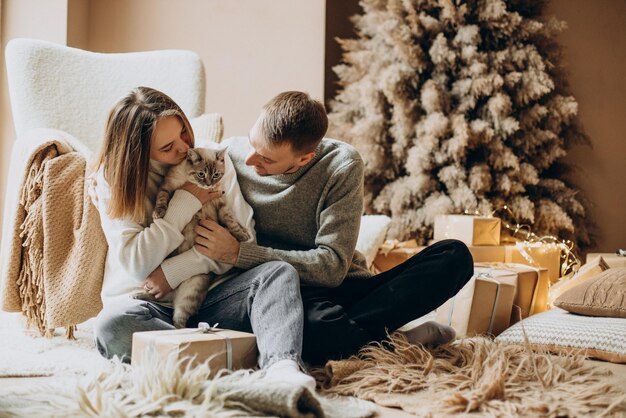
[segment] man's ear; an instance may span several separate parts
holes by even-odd
[[[315,155],[315,152],[310,152],[300,156],[298,162],[298,166],[302,167],[303,166],[307,164],[312,160]]]

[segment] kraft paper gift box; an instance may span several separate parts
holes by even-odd
[[[515,295],[513,304],[519,307],[522,318],[548,310],[548,303],[550,283],[547,269],[543,268],[538,268],[522,264],[510,263],[475,263],[475,269],[490,269],[489,274],[496,280],[515,285]]]
[[[418,246],[415,240],[400,242],[396,240],[387,240],[380,248],[374,261],[371,270],[377,274],[389,270],[402,263],[421,251],[427,246]],[[468,246],[475,262],[505,262],[506,246],[473,246]]]
[[[466,215],[436,215],[434,223],[434,240],[437,241],[445,239],[457,239],[462,241],[469,246],[470,245],[484,246],[485,245],[500,245],[501,219],[494,217],[486,217]]]
[[[482,262],[505,262],[506,250],[506,246],[481,246],[469,245],[468,248],[472,255],[473,259],[475,263]]]
[[[626,256],[619,255],[615,253],[589,253],[586,258],[586,262],[588,263],[601,256],[606,263],[610,268],[626,267]]]
[[[424,246],[418,246],[415,239],[401,242],[396,240],[386,240],[379,250],[373,262],[372,269],[374,273],[380,273],[391,269],[407,260],[425,248]]]
[[[257,354],[256,337],[252,334],[244,332],[209,327],[207,323],[200,323],[199,328],[190,328],[171,330],[137,332],[133,333],[131,365],[140,365],[149,360],[154,361],[154,357],[164,360],[171,355],[175,356],[178,360],[189,357],[193,365],[209,362],[212,377],[220,370],[227,369],[231,370],[253,368],[257,365]],[[186,367],[188,361],[181,361],[181,367]]]
[[[459,336],[468,336],[489,334],[497,336],[509,326],[515,290],[515,285],[508,283],[504,283],[494,279],[484,272],[477,269],[475,274],[470,280],[457,294],[436,310],[436,321],[453,327]]]
[[[513,263],[529,265],[535,267],[547,269],[550,283],[554,283],[558,281],[561,275],[561,260],[562,248],[554,244],[521,242],[514,244],[505,246],[505,263]]]

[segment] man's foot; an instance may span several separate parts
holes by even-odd
[[[296,385],[301,385],[306,387],[315,392],[316,383],[314,378],[309,375],[302,372],[299,367],[296,361],[288,359],[284,359],[276,362],[270,366],[265,371],[265,378],[271,380],[281,381]]]
[[[452,327],[432,321],[428,321],[413,328],[402,332],[407,338],[409,342],[413,344],[432,345],[437,345],[447,343],[455,339],[456,333]]]

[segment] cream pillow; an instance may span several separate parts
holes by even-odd
[[[626,267],[609,269],[565,292],[554,301],[554,305],[570,312],[583,315],[622,318],[626,318]]]
[[[554,309],[531,316],[517,323],[506,330],[496,338],[496,341],[525,345],[525,335],[531,348],[559,353],[575,350],[582,350],[585,355],[616,363],[626,363],[626,319],[583,316],[570,313],[561,309]]]
[[[588,280],[593,278],[609,268],[608,265],[602,257],[597,257],[584,265],[572,276],[568,278],[566,277],[561,278],[558,282],[551,286],[549,293],[550,295],[550,301],[554,302],[559,296],[568,290],[581,284]]]
[[[201,143],[208,140],[209,141],[220,143],[223,137],[223,120],[221,114],[217,113],[207,113],[189,120],[196,139],[197,145],[201,145]]]
[[[370,268],[377,254],[380,247],[385,240],[386,236],[391,220],[388,216],[382,215],[364,215],[361,219],[359,234],[356,246],[356,249],[364,255],[367,263],[367,267]]]

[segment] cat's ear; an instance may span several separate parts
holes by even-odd
[[[223,147],[223,148],[216,152],[216,159],[223,162],[224,161],[224,157],[227,150],[227,147]]]
[[[193,148],[189,148],[187,152],[187,156],[186,158],[188,162],[193,164],[198,162],[200,160],[200,156],[198,154]]]

